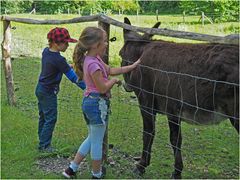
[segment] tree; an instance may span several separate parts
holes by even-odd
[[[238,19],[239,13],[239,2],[237,1],[226,0],[208,1],[196,1],[192,0],[190,1],[181,1],[179,7],[186,12],[190,12],[192,13],[199,14],[200,15],[202,10],[206,15],[209,15],[215,21],[239,21],[239,17]]]
[[[140,10],[140,7],[138,3],[139,2],[134,0],[130,0],[128,1],[113,1],[113,7],[114,11],[117,11],[117,13],[119,9],[123,11],[125,11],[125,13],[132,14],[136,14],[136,12],[139,8]]]
[[[27,1],[21,0],[14,0],[16,1],[8,0],[1,0],[1,13],[5,13],[9,14],[16,13],[22,13],[29,12],[31,9],[31,5],[33,1],[31,0]]]
[[[157,10],[161,13],[169,13],[167,14],[181,13],[184,11],[187,13],[191,13],[200,15],[202,10],[207,16],[209,16],[215,21],[239,21],[239,1],[235,0],[212,0],[198,1],[194,0],[164,1],[149,1],[127,0],[87,0],[47,0],[14,0],[1,0],[1,12],[10,14],[11,13],[23,13],[30,12],[34,7],[37,13],[48,14],[56,14],[60,11],[64,13],[69,9],[71,13],[77,13],[79,8],[80,8],[84,15],[89,15],[91,11],[95,14],[96,13],[100,13],[109,10],[112,12],[116,13],[120,10],[127,14],[135,14],[137,10],[141,11],[145,14],[154,14]]]
[[[151,14],[155,13],[157,9],[158,10],[160,11],[158,12],[165,13],[179,13],[179,3],[181,2],[177,1],[139,1],[139,6],[140,4],[141,9],[144,13]]]

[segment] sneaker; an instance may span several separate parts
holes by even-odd
[[[97,178],[99,177],[92,176],[92,179],[102,179],[104,177]]]
[[[57,152],[57,150],[51,146],[49,146],[45,148],[39,148],[39,152],[44,153],[53,153]]]
[[[76,172],[73,171],[72,168],[68,167],[62,174],[65,178],[71,179],[75,177],[76,177]]]
[[[97,176],[92,175],[92,179],[103,179],[105,177],[106,173],[106,169],[103,165],[102,170],[102,174],[100,178],[96,177]]]
[[[95,176],[92,176],[92,179],[104,179],[104,175],[103,175],[99,178]]]

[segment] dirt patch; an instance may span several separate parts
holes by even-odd
[[[37,160],[36,164],[38,167],[40,169],[46,173],[46,174],[51,173],[61,174],[68,166],[73,158],[62,157],[58,155],[57,156],[51,157],[42,157]],[[80,168],[78,172],[80,174],[85,171],[89,169],[89,165],[88,162],[85,161],[81,163]]]
[[[132,171],[134,169],[136,161],[134,157],[128,154],[129,153],[122,152],[117,148],[113,147],[115,148],[109,149],[108,156],[108,162],[104,165],[106,168],[108,173],[110,173],[116,177],[120,177],[123,173],[126,174],[131,177]],[[61,175],[61,174],[68,166],[71,161],[72,161],[74,157],[62,157],[59,155],[54,155],[56,156],[48,157],[42,157],[38,159],[36,163],[37,167],[43,171],[47,174],[50,173],[55,173]],[[91,171],[89,160],[86,160],[81,163],[78,173],[77,171],[77,177],[81,176],[81,174],[90,174],[90,169]]]

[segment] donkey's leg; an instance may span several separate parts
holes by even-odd
[[[155,119],[156,113],[154,113],[146,109],[142,108],[141,111],[142,116],[143,120],[143,149],[141,158],[139,162],[136,166],[135,173],[142,174],[145,172],[145,167],[146,167],[150,164],[151,154],[151,150],[153,141],[155,134]]]
[[[234,100],[229,102],[226,108],[226,114],[229,115],[229,119],[233,127],[234,127],[237,131],[239,135],[239,94],[236,92],[240,91],[235,89],[234,92]]]
[[[183,167],[182,157],[181,152],[181,146],[182,140],[181,131],[181,127],[180,125],[181,121],[178,121],[178,119],[174,117],[170,116],[168,116],[168,119],[170,131],[170,141],[173,149],[174,155],[175,160],[174,167],[175,168],[172,174],[172,178],[177,179],[181,179],[181,174]]]
[[[237,130],[237,131],[239,135],[239,107],[238,102],[236,103],[232,103],[232,107],[231,104],[228,106],[227,107],[227,114],[230,116],[229,119],[233,127]],[[238,105],[235,105],[236,104]]]
[[[236,130],[237,130],[237,131],[239,135],[239,119],[235,118],[229,118],[231,123]]]

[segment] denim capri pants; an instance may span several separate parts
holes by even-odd
[[[90,93],[90,95],[86,97],[83,98],[83,101],[82,108],[85,120],[88,126],[88,136],[80,146],[78,151],[82,156],[86,156],[90,151],[91,159],[94,160],[101,160],[102,158],[102,148],[103,140],[108,120],[108,115],[110,102],[108,98],[102,96],[101,94],[97,93]]]
[[[89,125],[104,125],[107,123],[108,119],[109,109],[110,103],[109,98],[105,97],[107,96],[102,96],[101,94],[97,93],[90,93],[88,96],[83,98],[82,108],[85,120],[88,126]]]

